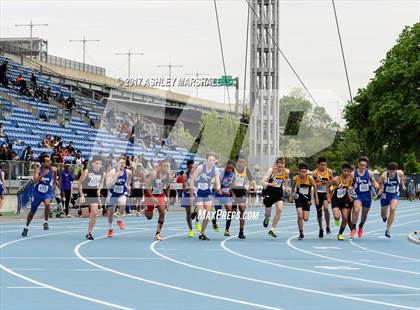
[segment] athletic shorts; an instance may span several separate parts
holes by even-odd
[[[369,196],[365,197],[357,197],[353,200],[356,201],[357,201],[357,200],[361,202],[363,208],[370,208],[372,202],[372,198],[370,197],[370,193]]]
[[[134,188],[136,189],[132,189],[131,196],[133,198],[142,198],[144,194],[144,190],[140,188]]]
[[[311,201],[303,199],[299,199],[295,200],[296,209],[301,208],[302,208],[303,211],[310,211]]]
[[[332,206],[333,210],[335,208],[339,208],[340,210],[343,209],[350,209],[352,206],[353,205],[349,202],[336,202],[332,201]]]
[[[232,204],[233,200],[233,197],[231,196],[215,196],[215,202],[214,200],[215,206],[216,208],[216,206],[221,207],[222,205],[231,204]]]
[[[213,196],[211,190],[199,190],[197,191],[196,202],[199,203],[204,203],[213,201]]]
[[[276,191],[271,193],[265,196],[263,200],[263,204],[268,208],[279,201],[283,201],[283,190],[278,190]]]
[[[150,195],[147,193],[146,192],[145,198],[146,212],[150,212],[154,210],[155,207],[166,206],[165,195],[165,194],[154,195]],[[152,198],[156,198],[158,201],[157,205],[154,204]]]
[[[319,204],[317,206],[316,204],[316,209],[318,210],[322,208],[324,203],[327,199],[327,193],[318,193]]]
[[[42,194],[35,194],[33,198],[33,200],[31,204],[31,212],[34,213],[36,212],[41,203],[42,203],[47,200],[47,201],[51,202],[53,200],[54,196],[52,192],[48,193]]]
[[[236,204],[245,204],[247,199],[247,191],[244,189],[234,189],[232,190],[235,195],[234,202]]]
[[[190,193],[188,192],[189,193],[185,192],[182,192],[181,205],[181,207],[188,208],[186,207],[191,207],[190,198]]]
[[[4,190],[2,186],[0,186],[0,198],[3,197]]]
[[[381,206],[388,206],[392,200],[399,200],[399,196],[395,194],[391,194],[383,193],[381,197],[380,202]]]
[[[92,204],[98,204],[100,203],[99,198],[97,194],[97,189],[83,189],[83,193],[85,198],[85,203],[82,205],[80,205],[81,208],[88,207]]]

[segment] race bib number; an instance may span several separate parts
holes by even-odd
[[[172,190],[176,190],[177,188],[177,187],[176,183],[170,183],[170,189]]]
[[[243,177],[237,177],[235,178],[235,182],[234,186],[237,187],[243,187],[245,182],[245,178]]]
[[[163,193],[162,189],[154,187],[152,190],[152,194],[157,195],[161,194]]]
[[[47,193],[49,189],[49,186],[42,184],[41,183],[38,187],[38,191],[41,193]]]
[[[206,183],[198,183],[198,189],[201,190],[207,190],[208,188],[208,184]]]
[[[139,189],[141,188],[141,182],[136,181],[135,183],[134,181],[134,188]]]
[[[115,192],[113,193],[122,194],[124,190],[124,186],[120,185],[115,185],[113,191]]]
[[[386,193],[384,193],[381,195],[381,199],[386,199]]]
[[[225,193],[229,193],[230,191],[230,189],[228,188],[224,188],[220,190]]]
[[[96,177],[92,178],[88,183],[88,186],[91,187],[97,187],[99,184],[100,179],[98,178],[94,178]]]
[[[279,187],[283,185],[283,179],[274,179],[274,183],[278,186],[279,186]]]
[[[326,189],[327,189],[326,185],[322,185],[318,187],[318,192],[321,193],[326,193]]]
[[[385,190],[388,194],[389,193],[393,194],[397,192],[397,190],[396,186],[387,186]]]
[[[309,193],[309,188],[307,187],[303,187],[299,188],[299,193],[303,195],[308,195]]]
[[[369,184],[363,183],[359,185],[359,188],[360,192],[368,192],[370,188],[369,189]]]
[[[342,198],[346,195],[347,191],[347,189],[343,188],[340,189],[339,187],[337,190],[337,198]]]

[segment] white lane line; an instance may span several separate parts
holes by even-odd
[[[175,263],[186,266],[190,268],[208,272],[228,277],[259,283],[280,287],[286,288],[294,290],[301,291],[308,293],[340,298],[353,300],[376,304],[405,309],[411,309],[418,310],[418,308],[411,307],[403,305],[396,304],[383,302],[374,300],[366,299],[338,294],[331,293],[312,289],[308,289],[304,288],[281,283],[274,282],[252,278],[247,277],[235,274],[233,274],[206,268],[191,264],[180,261],[164,255],[157,251],[155,247],[158,241],[154,241],[150,246],[151,251],[155,253],[155,254],[172,262]],[[173,238],[180,235],[178,234],[164,238],[166,239]]]
[[[420,262],[420,259],[410,258],[412,257],[401,256],[389,253],[384,252],[363,247],[355,243],[351,240],[350,239],[350,243],[354,246],[363,250],[367,252],[370,252],[380,254],[386,256],[403,259],[404,260],[408,260],[418,262]]]
[[[2,289],[45,289],[45,287],[37,286],[9,286],[5,287],[2,287]]]
[[[46,269],[36,268],[12,268],[9,270],[18,271],[42,271]]]
[[[103,266],[97,264],[89,260],[85,257],[80,254],[80,248],[84,245],[90,241],[86,241],[78,244],[74,249],[74,253],[83,261],[95,267],[114,274],[124,277],[154,285],[172,289],[195,295],[207,297],[211,298],[230,302],[264,309],[275,310],[281,310],[281,308],[273,307],[255,303],[247,302],[242,300],[225,297],[194,290],[192,290],[173,285],[144,278],[125,273]],[[135,232],[127,232],[125,233],[118,233],[121,234],[129,234]],[[105,236],[97,238],[97,239],[106,237]],[[181,233],[176,235],[182,235]]]
[[[420,287],[415,287],[397,284],[386,282],[357,277],[336,274],[318,271],[297,267],[293,267],[288,265],[280,264],[275,263],[268,260],[265,260],[245,255],[230,249],[226,246],[226,242],[234,238],[233,236],[222,241],[220,244],[223,249],[232,254],[243,258],[261,263],[279,267],[281,268],[321,275],[326,276],[351,280],[375,284],[388,286],[401,288],[406,289],[420,291]],[[259,231],[253,232],[247,234],[255,234],[260,233],[265,231]],[[328,258],[327,261],[331,261]],[[289,227],[283,227],[286,228],[291,228]]]
[[[48,284],[35,280],[31,278],[18,273],[8,268],[2,264],[0,264],[0,269],[14,276],[34,284],[42,287],[47,288],[60,293],[77,298],[99,304],[114,308],[125,310],[133,310],[130,308],[126,307],[107,302],[101,300],[86,296],[71,292]],[[8,246],[8,245],[23,241],[23,240],[27,240],[41,238],[47,236],[63,234],[67,233],[76,232],[74,231],[64,231],[66,232],[61,232],[45,234],[42,235],[18,239],[0,245],[0,250]]]
[[[287,241],[287,245],[297,251],[304,253],[322,258],[328,259],[334,261],[341,262],[339,263],[344,263],[361,266],[377,269],[387,270],[395,272],[411,274],[418,275],[420,275],[420,273],[412,271],[404,270],[388,267],[381,266],[362,263],[353,261],[335,258],[315,253],[311,251],[304,250],[295,246],[291,243],[291,240],[296,238],[299,236],[297,235],[290,237]],[[394,225],[394,227],[402,226],[418,222],[420,220],[414,220],[416,221],[412,221],[397,225]],[[401,216],[399,217],[409,217],[414,215],[412,214],[408,214],[410,215]],[[377,221],[373,221],[375,222],[379,222],[379,220]],[[316,232],[311,232],[314,233]]]
[[[395,293],[397,294],[391,293],[384,293],[382,294],[378,293],[376,294],[345,294],[348,296],[373,296],[388,297],[405,296],[419,296],[420,298],[420,294],[403,294]]]

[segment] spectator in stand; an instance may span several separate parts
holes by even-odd
[[[56,97],[56,101],[64,106],[65,105],[65,101],[64,97],[62,93],[61,93]]]
[[[65,147],[64,150],[66,152],[66,156],[73,156],[77,153],[75,153],[74,142],[72,141],[70,141],[68,146]]]
[[[50,158],[53,165],[56,166],[62,163],[63,161],[62,155],[61,155],[59,147],[55,147],[53,153]]]
[[[0,137],[5,137],[4,130],[4,126],[2,122],[0,122]]]
[[[75,163],[78,165],[82,165],[85,160],[82,156],[81,151],[77,151],[75,158]]]
[[[74,181],[74,176],[72,172],[70,170],[70,164],[66,163],[61,173],[60,183],[61,195],[61,199],[65,198],[64,199],[65,203],[65,214],[68,218],[69,214],[69,207],[70,203],[72,200],[72,181]]]
[[[74,98],[71,96],[70,96],[65,100],[65,104],[66,110],[67,108],[70,112],[70,114],[71,114],[76,105],[75,102]]]
[[[43,140],[41,144],[41,147],[52,148],[53,141],[51,135],[49,134],[47,134]]]
[[[8,68],[7,66],[8,62],[6,60],[0,67],[0,83],[1,83],[3,87],[8,88],[8,84],[7,73]]]
[[[46,92],[46,96],[49,98],[53,97],[52,96],[51,87],[48,87]]]
[[[34,91],[36,91],[37,87],[37,80],[34,74],[32,72],[30,80],[31,85],[31,89]]]
[[[11,158],[11,153],[8,145],[4,143],[4,144],[1,145],[0,150],[0,160],[10,160]]]
[[[23,151],[21,156],[21,160],[25,161],[26,162],[32,162],[36,160],[34,155],[33,152],[32,148],[29,146],[27,146]]]

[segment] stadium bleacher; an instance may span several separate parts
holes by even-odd
[[[195,154],[190,153],[186,149],[178,147],[174,150],[162,149],[161,145],[156,145],[152,148],[145,148],[133,144],[102,128],[98,129],[92,128],[78,117],[72,117],[67,127],[62,126],[55,120],[45,116],[56,114],[60,109],[53,105],[42,102],[36,98],[20,95],[18,87],[12,85],[8,88],[0,87],[0,104],[12,107],[12,114],[10,118],[2,121],[4,125],[4,131],[10,142],[16,142],[13,148],[19,155],[26,146],[31,146],[36,156],[44,152],[51,154],[53,149],[40,147],[40,143],[47,133],[61,137],[64,146],[74,140],[75,148],[81,151],[84,157],[88,158],[102,150],[105,155],[111,153],[115,156],[121,154],[132,156],[143,154],[147,160],[157,160],[170,157],[174,159],[180,169],[186,169],[186,160],[195,158]],[[0,56],[0,63],[8,62],[7,78],[11,81],[16,79],[19,74],[28,82],[33,72],[36,77],[38,86],[45,88],[51,87],[51,92],[55,95],[62,93],[64,97],[71,96],[75,98],[78,111],[83,115],[87,115],[91,118],[98,119],[105,111],[105,107],[95,100],[77,95],[65,87],[48,79],[39,72],[24,68],[17,63],[7,58]],[[11,97],[23,104],[27,109],[18,106],[9,99]],[[39,117],[32,115],[31,108],[39,112]],[[6,138],[2,138],[0,143],[6,142]]]

